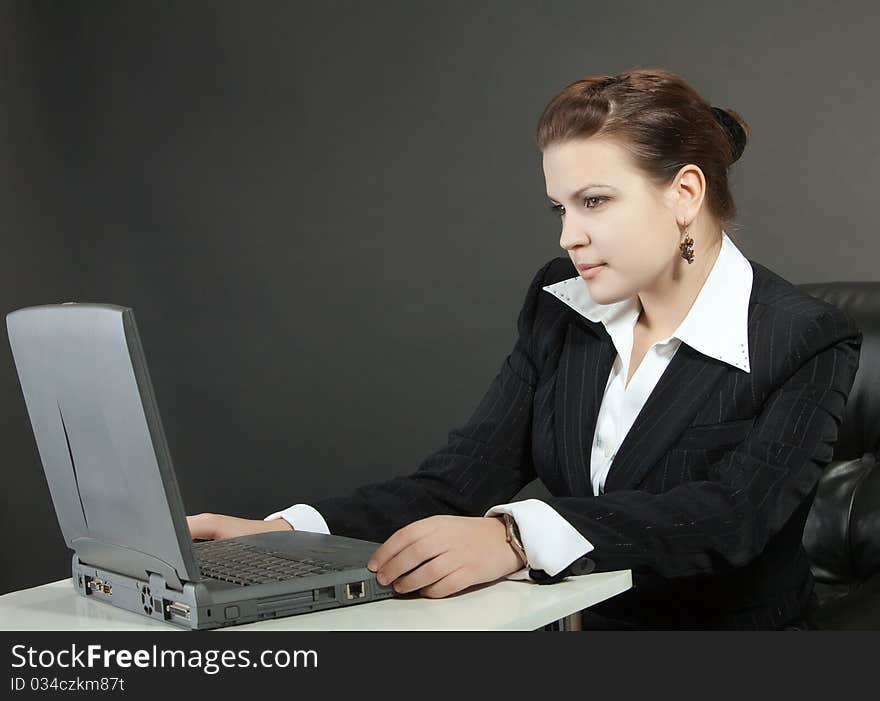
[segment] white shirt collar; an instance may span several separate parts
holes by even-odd
[[[689,312],[669,339],[676,338],[702,353],[750,373],[748,351],[748,310],[753,278],[753,267],[726,233],[722,230],[722,244],[720,253]],[[555,296],[591,321],[602,322],[612,339],[618,336],[622,330],[630,334],[642,309],[637,295],[623,301],[602,305],[590,298],[588,283],[578,275],[541,288]]]

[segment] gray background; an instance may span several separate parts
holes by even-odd
[[[187,512],[212,511],[256,518],[288,505],[346,492],[359,484],[410,472],[472,411],[513,345],[516,315],[531,276],[547,259],[560,254],[558,221],[548,208],[534,128],[545,103],[568,82],[586,75],[659,65],[681,73],[715,104],[738,109],[753,127],[753,138],[732,176],[739,226],[729,231],[744,253],[795,282],[876,279],[875,192],[878,186],[876,3],[811,3],[497,2],[463,2],[245,2],[4,2],[0,7],[0,296],[3,313],[24,306],[69,300],[118,303],[135,309]],[[70,568],[12,363],[4,322],[0,356],[0,427],[4,441],[0,592],[66,577]],[[547,494],[535,482],[521,496]]]

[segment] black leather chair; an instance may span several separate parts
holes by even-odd
[[[801,283],[800,288],[812,295],[834,304],[852,316],[862,329],[863,337],[859,366],[847,405],[832,459],[820,479],[804,531],[803,542],[810,559],[816,583],[812,602],[801,618],[787,627],[792,630],[880,630],[880,469],[877,464],[880,445],[880,395],[880,289],[880,282]]]

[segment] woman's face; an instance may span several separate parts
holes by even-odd
[[[594,276],[585,279],[592,298],[602,305],[628,298],[642,290],[650,290],[665,273],[672,275],[680,257],[679,245],[681,237],[676,218],[676,187],[659,190],[634,167],[626,150],[611,139],[595,137],[551,145],[543,152],[543,166],[548,196],[560,215],[562,227],[560,244],[567,252],[575,266],[586,263],[605,263]]]

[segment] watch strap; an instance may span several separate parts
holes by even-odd
[[[530,567],[527,555],[521,540],[518,527],[514,518],[509,513],[503,513],[501,516],[504,522],[506,529],[506,538],[508,543],[518,556],[526,568]]]

